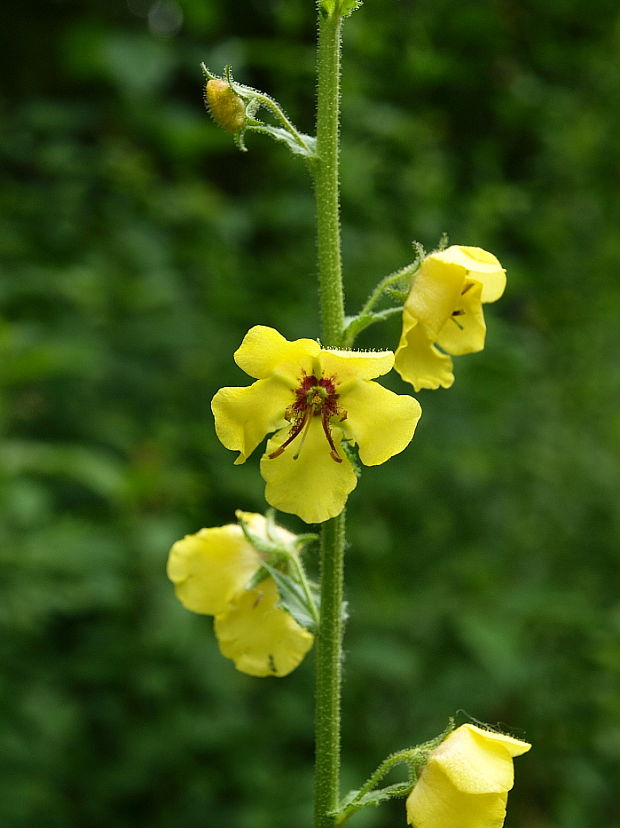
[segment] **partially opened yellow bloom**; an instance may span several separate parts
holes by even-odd
[[[416,828],[499,828],[503,827],[506,811],[507,793],[514,785],[513,758],[528,751],[532,745],[508,736],[466,724],[453,731],[432,753],[406,803],[408,823]]]
[[[450,356],[476,352],[484,348],[486,328],[481,304],[496,301],[503,293],[506,282],[505,271],[495,256],[479,248],[454,245],[429,255],[421,263],[404,306],[402,335],[395,357],[395,368],[404,380],[411,382],[416,391],[426,388],[450,387],[454,381],[453,366]]]
[[[274,432],[261,461],[261,473],[266,482],[266,499],[275,509],[296,514],[308,523],[321,522],[340,514],[357,481],[355,471],[347,455],[346,444],[357,444],[360,461],[366,465],[379,465],[404,449],[410,442],[421,413],[420,405],[411,397],[398,395],[371,381],[391,370],[394,359],[392,352],[357,352],[323,349],[315,340],[303,339],[290,342],[272,328],[256,325],[246,335],[234,358],[241,369],[258,380],[248,387],[230,387],[219,389],[212,402],[217,435],[225,447],[240,452],[235,463],[243,463],[268,433]]]
[[[214,627],[222,655],[233,660],[238,670],[256,676],[285,676],[298,666],[312,645],[314,637],[285,610],[278,607],[279,595],[274,581],[270,575],[253,588],[247,589],[247,584],[263,563],[261,555],[247,539],[239,525],[231,524],[226,526],[203,529],[176,542],[170,551],[167,568],[168,576],[175,586],[176,595],[186,608],[198,613],[215,616]],[[240,513],[252,534],[272,543],[290,544],[296,536],[281,527],[272,525],[267,536],[267,520],[260,514]]]

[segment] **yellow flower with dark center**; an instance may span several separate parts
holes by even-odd
[[[239,525],[231,524],[226,526],[203,529],[176,542],[170,551],[167,568],[168,576],[175,586],[176,595],[185,607],[194,612],[214,616],[214,627],[222,655],[233,660],[239,671],[255,676],[284,676],[296,668],[313,644],[313,635],[297,623],[290,613],[278,607],[279,597],[275,582],[270,575],[250,590],[245,587],[262,565],[263,557],[247,539]],[[296,536],[281,527],[271,526],[268,536],[266,519],[260,514],[240,513],[250,532],[270,543],[291,547]]]
[[[212,402],[217,435],[225,447],[240,452],[235,463],[243,463],[268,433],[273,432],[261,461],[261,473],[266,482],[266,499],[274,508],[296,514],[308,523],[321,522],[340,514],[357,482],[356,472],[348,456],[347,448],[356,443],[361,462],[368,466],[381,464],[404,449],[410,441],[421,414],[420,406],[413,398],[396,394],[371,381],[392,369],[394,355],[390,352],[358,352],[324,349],[314,340],[302,339],[290,342],[272,328],[256,325],[246,335],[234,358],[238,366],[257,381],[247,387],[228,387],[219,389]]]
[[[508,791],[514,786],[513,758],[530,751],[530,744],[499,733],[489,731],[466,723],[453,731],[431,754],[406,802],[408,823],[416,828],[500,828],[504,824]]]
[[[395,368],[404,380],[411,382],[416,391],[426,388],[450,387],[454,381],[453,366],[450,356],[476,352],[484,348],[486,328],[481,304],[497,301],[503,293],[506,282],[505,271],[495,256],[479,248],[455,245],[429,255],[421,263],[404,306],[402,335],[395,357]]]

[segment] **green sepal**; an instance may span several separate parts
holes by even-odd
[[[248,527],[247,522],[241,517],[242,511],[237,509],[236,516],[244,535],[249,543],[259,552],[273,561],[284,560],[290,556],[291,550],[282,547],[283,546],[266,539],[252,532]]]
[[[270,574],[265,568],[262,564],[254,573],[247,583],[245,585],[245,590],[253,589],[260,585]]]
[[[327,17],[337,14],[338,16],[343,18],[348,16],[351,14],[362,5],[363,0],[320,0],[319,6],[319,10],[322,16]]]
[[[387,288],[385,292],[391,297],[404,305],[405,302],[408,297],[409,293],[409,289],[403,290],[396,288]]]
[[[342,440],[340,446],[343,452],[349,461],[357,478],[360,479],[362,472],[362,467],[359,459],[357,447],[352,443],[347,440]]]
[[[315,631],[316,625],[312,611],[308,604],[306,596],[300,584],[291,577],[274,567],[264,562],[261,567],[273,578],[276,583],[280,599],[278,606],[288,611],[301,626],[311,631]],[[318,594],[314,594],[315,605],[318,605]]]
[[[341,0],[339,4],[339,10],[341,17],[348,17],[363,4],[363,0]]]

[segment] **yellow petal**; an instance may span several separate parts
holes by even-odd
[[[258,552],[247,542],[240,527],[234,523],[221,527],[202,529],[197,534],[187,535],[172,546],[168,559],[167,574],[175,586],[176,595],[185,607],[194,612],[213,615],[222,611],[234,595],[242,590],[261,562]],[[265,520],[261,515],[253,515],[253,526],[259,526],[260,520],[264,524]]]
[[[512,757],[516,757],[527,753],[532,747],[530,743],[523,741],[502,733],[485,729],[471,724],[465,724],[458,728],[456,732],[462,728],[466,729],[472,733],[480,744],[489,747],[494,745],[500,748],[506,752]]]
[[[354,384],[339,401],[347,413],[347,418],[342,424],[343,433],[358,444],[360,461],[368,466],[381,464],[404,449],[412,439],[421,411],[419,403],[408,395],[398,395],[374,382],[365,380]]]
[[[528,751],[531,746],[527,743],[499,733],[488,731],[467,723],[454,731],[436,748],[428,764],[439,768],[459,791],[469,794],[483,794],[507,792],[512,788],[514,781],[514,774],[512,758]]]
[[[459,355],[481,351],[484,347],[486,328],[480,297],[482,286],[479,282],[467,281],[465,287],[465,291],[461,296],[458,305],[439,333],[436,342],[444,350],[453,355]]]
[[[254,326],[248,331],[234,357],[238,366],[250,376],[261,379],[276,375],[291,385],[296,385],[305,370],[308,375],[313,373],[314,360],[319,353],[320,347],[316,341],[308,339],[301,339],[290,342],[274,329],[266,326]]]
[[[426,388],[433,389],[440,387],[448,388],[453,384],[452,361],[449,356],[441,353],[432,343],[422,325],[418,324],[416,319],[405,309],[403,315],[403,329],[400,342],[395,357],[395,369],[405,381],[410,382],[416,391]]]
[[[339,392],[351,382],[359,380],[370,380],[388,373],[392,369],[394,362],[394,354],[390,351],[384,352],[328,350],[322,350],[319,358],[323,376],[327,378],[335,378],[337,386]]]
[[[355,488],[357,481],[353,468],[340,447],[341,434],[339,428],[333,428],[332,433],[337,451],[343,462],[338,463],[330,456],[330,448],[322,428],[320,417],[312,417],[302,446],[303,435],[299,435],[278,457],[271,459],[267,456],[283,444],[289,433],[288,429],[283,429],[270,439],[260,465],[261,473],[266,483],[265,498],[273,507],[284,512],[296,514],[307,523],[319,523],[336,516],[342,512],[349,494]]]
[[[432,254],[424,259],[416,276],[405,304],[405,310],[425,326],[431,338],[436,342],[436,336],[456,308],[465,283],[466,269],[461,265],[444,261],[439,254]]]
[[[288,612],[277,607],[279,598],[274,580],[269,577],[255,588],[239,593],[226,611],[216,616],[214,626],[222,655],[233,660],[239,671],[255,676],[285,676],[298,666],[313,643],[313,635],[300,626]]]
[[[211,405],[214,416],[217,436],[225,447],[240,452],[235,463],[243,463],[267,434],[284,424],[284,411],[295,400],[294,393],[279,380],[271,378],[259,380],[248,387],[226,387],[219,390],[214,397]]]
[[[483,303],[494,302],[502,296],[506,283],[506,274],[499,261],[494,255],[478,247],[454,245],[443,251],[432,254],[435,258],[448,264],[454,264],[465,268],[467,272],[467,278],[475,280],[482,284],[482,292],[481,299]]]
[[[471,795],[458,790],[438,767],[429,764],[424,769],[418,781],[408,798],[406,804],[408,823],[416,828],[502,828],[506,812],[507,793],[498,793]]]

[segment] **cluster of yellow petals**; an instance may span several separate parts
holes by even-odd
[[[319,523],[340,514],[350,493],[356,487],[357,477],[343,444],[357,445],[360,462],[368,466],[381,464],[404,449],[410,442],[421,413],[419,403],[408,395],[398,395],[371,381],[389,372],[394,364],[393,352],[362,352],[322,349],[316,341],[308,339],[289,341],[271,327],[255,326],[249,330],[234,357],[238,366],[257,381],[247,387],[227,387],[219,390],[212,401],[216,432],[225,447],[239,452],[236,463],[243,463],[268,433],[273,432],[261,461],[261,473],[266,482],[265,499],[278,510],[295,514],[308,523]]]
[[[396,354],[394,367],[405,381],[410,382],[416,390],[450,387],[454,381],[453,366],[450,356],[476,352],[483,349],[486,331],[482,304],[497,301],[504,292],[506,281],[505,271],[495,256],[480,248],[454,245],[444,250],[429,254],[421,263],[404,306],[402,334]]]
[[[285,676],[297,667],[312,646],[313,636],[285,610],[278,607],[279,597],[275,582],[270,575],[253,588],[245,588],[262,564],[261,555],[247,539],[239,525],[230,524],[221,527],[205,528],[176,542],[170,551],[167,568],[168,577],[174,583],[176,595],[185,607],[194,612],[214,616],[214,628],[222,655],[232,660],[239,671],[255,676]],[[268,538],[266,519],[260,514],[240,513],[251,533],[271,542],[280,540],[283,545],[290,545],[296,536],[281,527],[271,526]]]
[[[513,758],[527,752],[532,747],[529,743],[466,723],[453,731],[432,753],[406,803],[408,823],[416,828],[501,828],[504,824],[508,791],[514,786]]]

